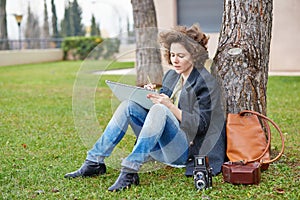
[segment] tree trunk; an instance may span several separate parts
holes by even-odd
[[[157,42],[157,33],[158,35],[156,16],[155,8],[153,0],[132,0],[133,13],[135,30],[136,40],[136,64],[137,78],[136,85],[141,86],[149,83],[149,77],[151,82],[158,85],[161,85],[163,73],[161,62],[161,58],[160,49]]]
[[[257,1],[249,0],[224,0],[224,11],[222,28],[220,32],[219,42],[216,54],[212,66],[211,71],[217,78],[223,92],[223,101],[225,109],[227,113],[236,113],[244,109],[254,110],[266,115],[266,93],[268,77],[268,70],[270,46],[271,37],[273,0],[261,0]]]
[[[6,6],[6,0],[1,0],[0,3],[0,40],[3,40],[1,41],[0,42],[0,50],[5,50],[9,49],[8,39],[7,26]]]

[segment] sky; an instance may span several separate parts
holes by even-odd
[[[118,35],[121,27],[123,32],[127,30],[127,21],[129,20],[130,24],[133,24],[132,9],[131,5],[130,0],[77,0],[82,9],[82,21],[85,26],[89,26],[91,23],[91,17],[93,13],[98,24],[99,22],[102,34],[106,34],[110,37],[114,37]],[[28,5],[30,2],[30,7],[33,13],[39,17],[40,21],[40,27],[43,23],[44,9],[44,0],[7,0],[6,2],[8,37],[11,39],[18,39],[18,26],[15,18],[13,14],[23,14],[23,19],[21,23],[21,27],[22,37],[25,29],[27,14]],[[54,0],[59,24],[63,18],[65,5],[66,0]],[[46,0],[48,13],[49,25],[51,28],[51,18],[52,14],[51,9],[51,0]]]

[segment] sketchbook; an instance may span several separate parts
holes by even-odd
[[[152,93],[158,93],[154,90],[151,90],[136,86],[129,85],[111,81],[107,80],[106,79],[106,83],[112,91],[113,93],[120,101],[129,100],[133,101],[147,109],[151,109],[150,108],[153,104],[153,102],[149,99],[147,98],[147,94]]]

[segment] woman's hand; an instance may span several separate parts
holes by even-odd
[[[162,104],[169,108],[170,110],[181,123],[182,117],[182,112],[178,107],[174,105],[171,99],[166,95],[162,93],[160,94],[156,94],[150,93],[152,94],[148,94],[147,97],[148,98],[155,104]]]
[[[168,107],[169,108],[170,108],[175,104],[173,104],[171,99],[165,94],[161,93],[162,94],[151,94],[153,93],[149,94],[148,93],[147,98],[148,98],[155,104],[162,104]]]
[[[153,84],[152,83],[144,85],[144,88],[150,90],[155,90],[156,88],[156,84]]]

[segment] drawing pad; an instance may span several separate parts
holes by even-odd
[[[109,86],[113,93],[121,102],[125,100],[129,100],[133,101],[147,109],[151,109],[150,108],[153,104],[151,100],[147,98],[147,94],[152,93],[157,93],[157,92],[153,90],[149,90],[144,88],[130,85],[120,83],[107,80],[106,79],[105,83]]]

